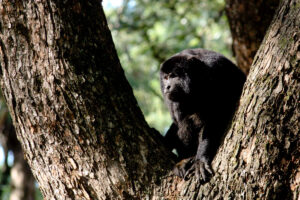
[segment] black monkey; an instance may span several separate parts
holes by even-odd
[[[230,61],[222,55],[212,51],[201,49],[188,49],[174,55],[162,63],[160,70],[160,78],[161,88],[164,98],[172,117],[173,122],[166,134],[165,139],[166,146],[171,150],[175,148],[177,151],[179,160],[185,159],[184,162],[178,163],[174,169],[174,173],[179,176],[185,178],[194,171],[199,180],[201,175],[203,180],[207,182],[208,176],[212,175],[211,162],[218,148],[224,133],[231,119],[237,105],[245,79],[245,75]]]

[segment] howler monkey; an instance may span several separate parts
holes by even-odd
[[[199,180],[202,175],[202,180],[207,181],[212,172],[211,166],[211,162],[221,141],[223,135],[232,117],[239,99],[245,79],[245,75],[229,60],[222,55],[212,51],[201,49],[188,49],[174,55],[162,63],[160,70],[160,78],[161,88],[165,102],[171,114],[173,122],[165,136],[166,145],[170,150],[176,149],[178,156],[178,160],[186,159],[185,161],[176,165],[174,169],[174,173],[179,176],[185,178],[194,172]]]

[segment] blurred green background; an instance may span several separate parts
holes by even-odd
[[[122,3],[118,1],[112,1],[109,3],[105,3],[105,9],[107,18],[122,66],[125,70],[126,76],[134,90],[135,95],[148,123],[162,133],[166,131],[171,122],[170,116],[163,102],[159,82],[159,66],[165,59],[178,52],[184,49],[191,48],[203,48],[213,50],[222,53],[231,59],[231,37],[224,9],[225,3],[223,0],[201,0],[197,1],[193,0],[163,0],[159,1],[143,0],[124,0]]]
[[[103,5],[107,19],[121,63],[127,78],[134,90],[134,94],[141,108],[148,123],[163,134],[166,132],[171,123],[171,119],[163,100],[160,89],[159,80],[159,65],[166,59],[172,55],[184,49],[191,48],[203,48],[213,50],[221,53],[228,57],[232,60],[231,49],[231,37],[227,20],[224,8],[226,3],[222,0],[162,0],[158,1],[148,0],[104,0]],[[8,161],[8,166],[12,167],[14,163],[14,158],[13,153],[4,154],[3,148],[0,147],[0,199],[4,200],[9,199],[9,195],[11,191],[9,175],[4,175],[4,158],[6,157]],[[5,115],[7,111],[2,97],[0,100],[0,117]],[[10,118],[0,121],[0,128],[6,126]],[[34,199],[42,199],[38,189]],[[0,131],[0,137],[2,133],[1,128]]]

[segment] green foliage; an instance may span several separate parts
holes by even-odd
[[[43,200],[43,197],[41,192],[37,183],[36,182],[35,189],[36,187],[34,196],[35,200]]]
[[[11,189],[10,185],[6,184],[8,185],[1,185],[0,187],[1,191],[1,195],[0,198],[3,200],[9,200]]]
[[[9,200],[10,192],[11,192],[10,181],[10,176],[9,171],[10,169],[3,170],[3,166],[4,168],[3,164],[0,168],[0,198],[2,200]]]
[[[165,59],[178,52],[184,49],[191,48],[203,48],[213,50],[221,53],[231,58],[230,51],[231,37],[224,11],[225,2],[222,0],[203,0],[199,1],[189,0],[164,0],[160,1],[144,0],[124,0],[120,6],[107,8],[105,9],[107,18],[119,56],[121,62],[126,74],[127,78],[134,90],[134,93],[145,116],[149,124],[164,133],[171,122],[170,116],[164,103],[161,95],[159,83],[159,66]]]

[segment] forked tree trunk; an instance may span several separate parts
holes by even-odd
[[[3,1],[0,7],[1,33],[0,37],[1,57],[1,86],[9,107],[17,132],[30,166],[39,183],[45,199],[195,199],[210,198],[223,199],[264,199],[285,197],[297,199],[299,192],[299,150],[299,80],[299,18],[299,0],[283,1],[278,16],[274,21],[258,53],[244,89],[240,107],[223,145],[212,164],[216,174],[209,183],[203,185],[192,179],[185,182],[168,174],[173,164],[168,152],[162,146],[158,133],[148,127],[137,105],[117,57],[101,6],[98,1],[48,1],[36,2],[18,1],[14,3]]]

